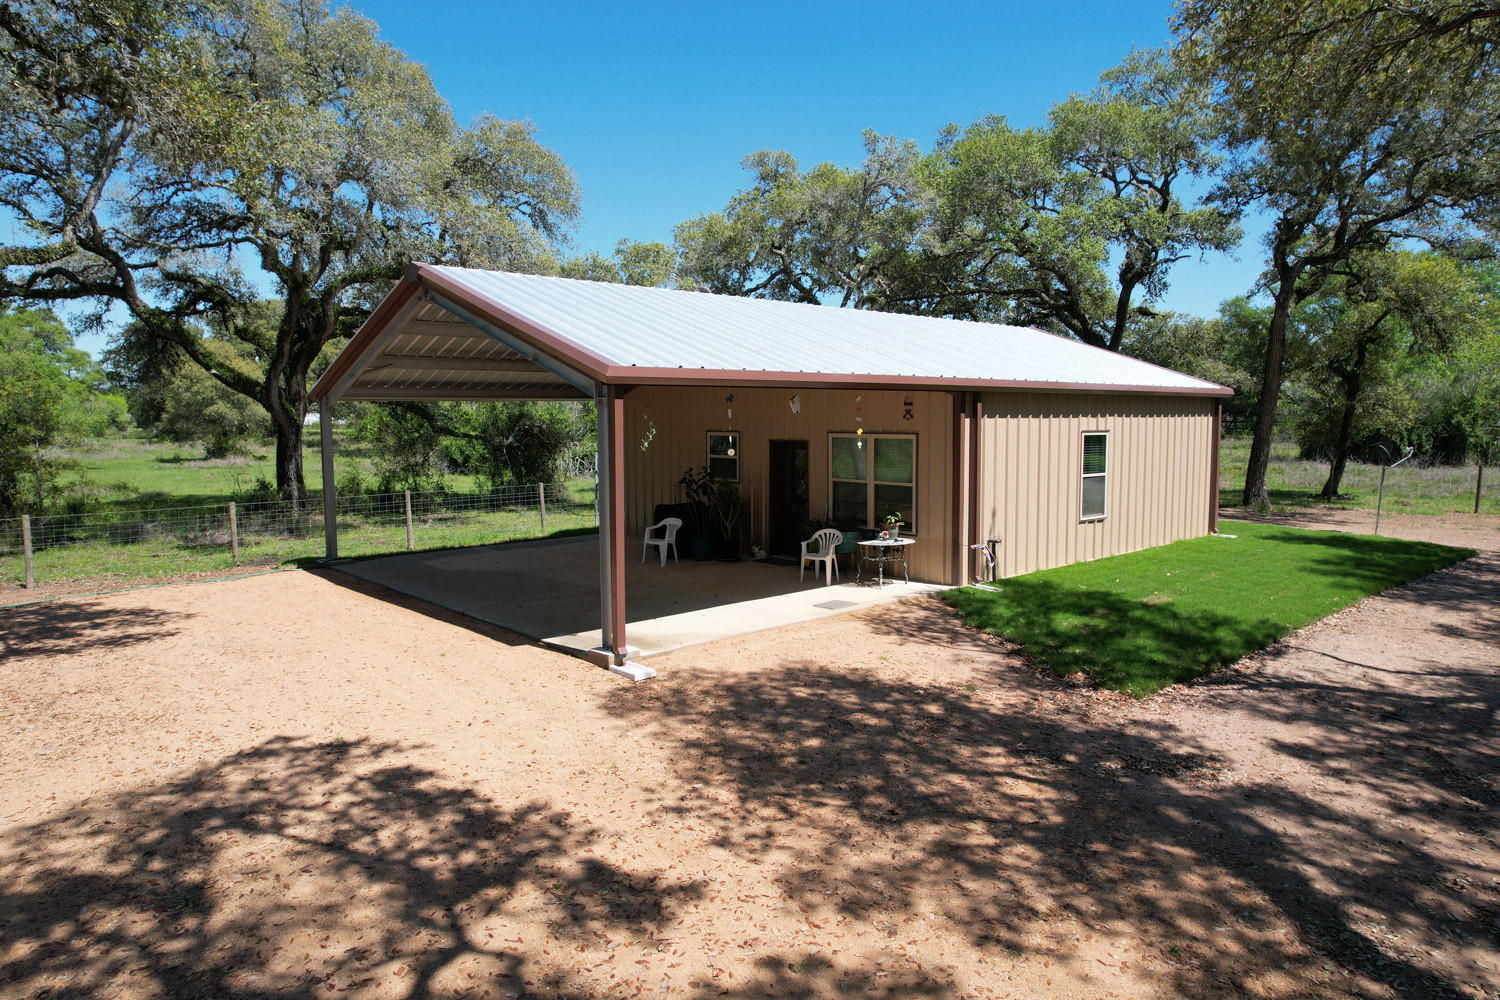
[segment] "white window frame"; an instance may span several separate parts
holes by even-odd
[[[711,430],[706,432],[705,441],[705,466],[712,471],[714,459],[725,460],[730,460],[734,462],[735,473],[733,477],[721,477],[715,476],[715,478],[725,478],[736,483],[740,481],[741,457],[742,457],[740,431],[724,430]],[[714,436],[729,436],[732,440],[731,447],[735,454],[715,456],[711,450],[711,441]]]
[[[919,444],[917,434],[830,432],[828,441],[829,475],[828,510],[832,512],[833,486],[835,482],[859,483],[864,481],[867,491],[867,520],[878,520],[880,516],[875,503],[875,487],[881,485],[908,487],[912,490],[912,523],[904,526],[902,534],[918,537],[917,525],[921,522],[918,501]],[[873,478],[875,468],[873,452],[875,439],[907,439],[912,441],[912,481],[908,483],[877,480]],[[842,479],[833,476],[833,441],[838,438],[846,438],[870,442],[870,454],[867,461],[867,476],[865,480]],[[867,523],[861,527],[880,529],[881,523]]]
[[[1108,480],[1113,451],[1110,430],[1089,430],[1082,432],[1080,440],[1080,483],[1079,516],[1081,522],[1091,522],[1105,520],[1109,513],[1109,493]],[[1105,484],[1103,513],[1087,514],[1083,511],[1083,492],[1082,485],[1084,481],[1093,478],[1104,479]],[[1086,439],[1091,436],[1102,436],[1105,440],[1105,468],[1103,472],[1095,473],[1084,472],[1086,457]]]

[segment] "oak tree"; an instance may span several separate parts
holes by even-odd
[[[0,296],[44,301],[81,300],[124,308],[146,336],[267,410],[275,434],[277,489],[285,499],[303,498],[302,436],[310,376],[331,343],[351,334],[408,261],[413,259],[517,270],[554,270],[551,252],[578,214],[575,178],[556,154],[539,143],[531,125],[484,116],[461,127],[422,67],[380,37],[375,24],[346,8],[332,10],[320,0],[156,0],[15,0],[0,8],[0,203],[25,222],[28,241],[0,250]],[[257,303],[270,296],[279,306],[273,323],[262,323]],[[231,343],[204,335],[208,321]]]
[[[1468,2],[1368,3],[1363,0],[1293,0],[1272,4],[1227,0],[1182,0],[1176,19],[1179,59],[1214,94],[1228,157],[1213,198],[1230,209],[1257,208],[1271,217],[1262,286],[1272,300],[1254,434],[1242,499],[1248,507],[1268,504],[1266,477],[1283,380],[1288,325],[1299,302],[1318,292],[1342,265],[1358,255],[1416,241],[1458,246],[1475,235],[1470,224],[1493,217],[1500,135],[1500,101],[1492,44],[1498,11]]]

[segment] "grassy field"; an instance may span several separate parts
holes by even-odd
[[[101,505],[107,508],[220,504],[243,499],[255,489],[257,478],[275,483],[274,448],[266,444],[253,444],[248,455],[217,459],[204,459],[201,447],[148,440],[138,436],[94,440],[51,452],[54,457],[80,463],[89,481],[102,488]],[[372,486],[374,476],[369,458],[373,446],[335,436],[335,476],[344,476],[353,468]],[[315,432],[304,446],[304,465],[307,487],[315,493],[321,491],[321,460]],[[446,476],[446,487],[458,493],[475,490],[473,477],[465,475]]]
[[[1142,697],[1229,663],[1362,598],[1426,574],[1473,553],[1429,543],[1227,521],[1223,530],[1237,537],[1209,536],[1142,551],[1005,579],[993,591],[970,587],[946,595],[968,624],[1013,641],[1026,654],[1063,676],[1086,671],[1110,689]]]
[[[215,508],[203,511],[201,529],[152,531],[149,527],[127,542],[85,541],[38,548],[34,557],[34,578],[47,585],[86,580],[89,589],[105,589],[139,581],[284,566],[310,566],[325,555],[322,515],[314,509],[299,517],[280,518],[277,531],[241,530],[236,561],[231,552],[226,518]],[[588,533],[596,530],[591,494],[572,504],[550,506],[545,527],[537,509],[458,512],[418,518],[414,526],[413,551],[426,551]],[[356,557],[388,554],[406,551],[405,520],[347,514],[339,516],[339,556]],[[24,578],[20,550],[12,547],[0,554],[0,583],[14,585]]]
[[[1342,481],[1340,498],[1330,502],[1316,498],[1328,476],[1329,464],[1300,459],[1295,443],[1278,441],[1273,448],[1267,479],[1273,505],[1280,507],[1330,507],[1342,509],[1375,509],[1381,469],[1379,465],[1349,463]],[[1415,514],[1440,514],[1473,512],[1476,477],[1476,466],[1449,466],[1417,467],[1409,464],[1387,471],[1384,511]],[[1221,451],[1220,500],[1222,506],[1239,506],[1250,449],[1250,438],[1225,438]],[[1500,469],[1487,469],[1481,497],[1481,513],[1500,513]]]
[[[130,437],[85,443],[54,455],[80,464],[97,497],[84,514],[33,515],[34,575],[39,585],[102,589],[158,579],[310,563],[323,555],[323,514],[318,501],[300,506],[257,497],[257,479],[274,480],[273,451],[263,445],[249,455],[210,461],[197,449]],[[473,476],[449,475],[443,492],[413,493],[413,547],[417,550],[442,549],[595,531],[593,480],[575,478],[549,499],[545,524],[534,491],[526,488],[479,494]],[[400,494],[340,496],[339,527],[340,555],[357,557],[404,551],[407,547],[404,508]],[[19,521],[0,519],[0,585],[15,585],[25,579]],[[368,445],[340,441],[335,465],[341,477],[354,468],[373,486]],[[320,494],[319,452],[306,450],[308,486]],[[228,502],[239,503],[237,526],[238,558],[232,554]]]

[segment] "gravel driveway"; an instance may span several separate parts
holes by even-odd
[[[1209,679],[1140,703],[1041,676],[996,641],[963,629],[937,600],[919,600],[681,651],[652,661],[662,676],[637,686],[495,630],[336,575],[293,572],[0,609],[0,995],[162,997],[807,996],[992,997],[1476,997],[1500,995],[1500,851],[1496,839],[1500,781],[1500,524],[1408,517],[1392,529],[1490,549],[1477,558],[1363,603]]]

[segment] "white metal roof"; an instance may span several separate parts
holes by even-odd
[[[522,378],[527,345],[569,364],[586,379],[614,382],[813,382],[1035,388],[1220,395],[1230,391],[1209,382],[1033,328],[444,266],[416,265],[402,284],[419,286],[420,295],[399,314],[381,308],[343,353],[353,354],[340,374],[359,370],[350,388],[368,388],[367,398],[393,398],[403,385],[431,393],[442,389],[514,380],[538,387],[563,385],[556,376],[533,372],[534,378]],[[446,325],[468,322],[490,328],[490,337],[515,335],[511,350],[474,340],[475,326]],[[432,358],[466,359],[467,366],[444,374]],[[447,347],[437,334],[447,329],[455,335]],[[399,326],[381,335],[380,323]],[[321,379],[315,394],[328,388]]]

